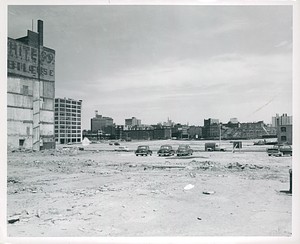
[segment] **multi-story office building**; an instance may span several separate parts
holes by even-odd
[[[103,117],[102,115],[98,115],[98,111],[96,109],[95,113],[95,117],[91,119],[91,131],[94,132],[100,130],[104,131],[105,129],[105,127],[112,127],[113,125],[113,119],[109,117]]]
[[[129,127],[140,126],[141,126],[141,120],[134,117],[130,118],[132,119],[125,119],[125,126]]]
[[[37,150],[55,148],[54,133],[54,108],[55,86],[55,50],[43,46],[43,21],[38,20],[38,32],[27,30],[27,36],[16,39],[8,38],[7,55],[7,140],[8,146]]]
[[[273,127],[277,127],[281,125],[292,125],[293,120],[292,116],[287,116],[287,114],[282,114],[284,115],[280,116],[277,114],[276,113],[276,117],[272,117],[272,125]]]
[[[81,120],[82,100],[75,100],[68,98],[55,98],[55,141],[61,144],[81,142]]]

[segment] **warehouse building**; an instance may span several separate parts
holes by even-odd
[[[54,131],[54,108],[55,86],[55,50],[43,46],[43,21],[38,20],[38,32],[27,30],[27,36],[16,39],[8,38],[7,55],[7,141],[9,147],[20,148],[39,150],[51,148],[55,148]]]
[[[219,119],[215,119],[209,118],[204,120],[203,135],[204,138],[209,139],[218,138],[220,135],[220,126]]]
[[[276,127],[277,127],[277,138],[279,143],[287,143],[291,145],[293,141],[293,116],[289,116],[286,114],[282,114],[282,116],[280,116],[277,114],[276,113],[276,117],[272,117],[272,125]]]
[[[55,125],[55,141],[62,144],[81,142],[81,118],[82,100],[75,100],[68,98],[55,98],[55,119],[54,117]]]
[[[293,144],[293,126],[290,124],[286,125],[278,125],[278,132],[277,137],[279,145],[280,144],[287,143],[291,145]]]

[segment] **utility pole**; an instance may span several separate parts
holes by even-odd
[[[219,148],[221,145],[221,123],[219,123]]]

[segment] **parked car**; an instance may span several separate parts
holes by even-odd
[[[284,144],[279,144],[275,145],[271,148],[267,148],[266,150],[268,154],[268,156],[279,156],[288,155],[292,156],[292,149],[291,145],[290,145],[286,143]]]
[[[254,142],[253,141],[253,145],[265,145],[265,140],[259,140]]]
[[[130,150],[125,146],[121,146],[117,148],[115,148],[115,152],[116,151],[128,152]]]
[[[136,151],[135,150],[135,155],[137,156],[141,155],[142,156],[148,156],[148,153],[151,157],[152,156],[152,152],[149,147],[150,146],[145,145],[142,145],[138,146],[138,147]]]
[[[171,145],[162,145],[157,153],[159,157],[160,156],[173,156],[175,153],[175,151],[173,150]]]
[[[185,156],[192,155],[193,153],[193,149],[188,145],[179,145],[179,146],[176,152],[177,156]]]
[[[121,144],[118,142],[114,142],[114,146],[115,145],[119,146]]]

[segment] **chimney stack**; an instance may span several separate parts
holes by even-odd
[[[42,46],[43,46],[43,22],[42,20],[38,20],[38,27],[39,41],[39,45]]]

